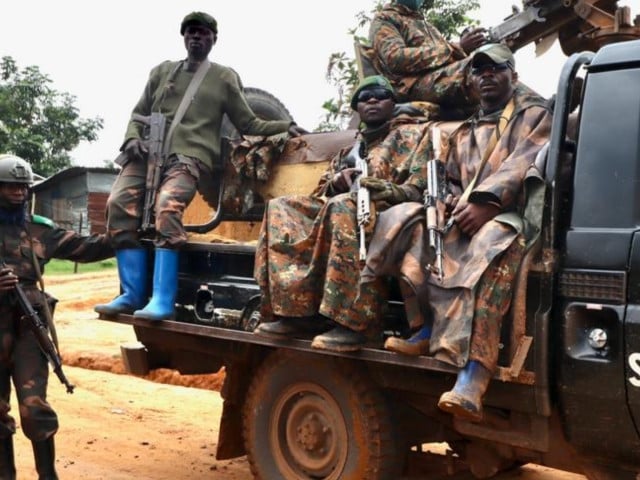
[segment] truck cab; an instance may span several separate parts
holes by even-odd
[[[479,424],[453,418],[437,409],[438,397],[455,383],[457,368],[426,356],[409,358],[373,346],[352,354],[311,350],[311,338],[272,340],[253,335],[260,293],[253,278],[256,230],[245,238],[230,242],[194,239],[180,253],[178,311],[176,320],[151,322],[125,315],[104,319],[133,325],[144,350],[144,368],[172,367],[186,374],[215,372],[225,366],[224,404],[217,455],[220,460],[246,455],[256,478],[378,480],[405,478],[441,479],[467,469],[477,478],[490,478],[502,470],[530,462],[584,474],[591,480],[634,480],[640,473],[640,242],[640,40],[605,46],[596,53],[575,53],[568,59],[558,82],[551,139],[536,163],[545,178],[540,204],[540,235],[521,263],[509,318],[504,322],[500,365],[484,399],[485,416]],[[401,299],[393,298],[388,307],[386,334],[403,333]],[[327,145],[346,145],[354,138],[343,133],[332,143],[330,134],[323,134]],[[259,224],[260,202],[245,220]],[[243,215],[215,214],[226,222],[242,221]],[[279,174],[287,175],[286,165],[292,165],[284,150]],[[317,147],[313,138],[306,139],[310,151]],[[195,225],[191,230],[202,233],[205,228]]]

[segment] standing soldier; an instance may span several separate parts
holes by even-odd
[[[56,227],[50,220],[27,213],[29,189],[33,182],[31,166],[21,158],[11,155],[0,155],[0,234],[2,241],[0,248],[0,400],[0,479],[15,479],[16,474],[14,461],[12,436],[15,432],[15,420],[9,415],[10,405],[10,379],[12,378],[17,397],[22,428],[25,434],[32,442],[37,472],[40,480],[58,479],[55,469],[54,436],[58,429],[58,417],[46,400],[49,366],[34,334],[27,324],[13,294],[18,283],[22,288],[29,302],[46,324],[49,319],[49,306],[56,301],[38,288],[45,264],[52,258],[66,259],[78,262],[90,262],[112,257],[113,251],[104,235],[81,236],[74,232]]]
[[[426,101],[440,105],[445,116],[447,111],[457,110],[464,116],[475,109],[477,101],[468,84],[468,72],[469,54],[474,50],[486,42],[483,28],[471,29],[463,34],[459,43],[448,42],[437,28],[425,20],[421,10],[424,0],[396,0],[387,4],[374,16],[370,27],[369,40],[373,50],[370,54],[374,67],[391,81],[402,101]]]
[[[122,293],[110,303],[96,306],[95,310],[103,315],[132,314],[152,321],[173,318],[177,284],[178,250],[188,239],[182,222],[184,211],[194,197],[200,180],[211,174],[212,166],[220,164],[220,129],[225,113],[241,134],[268,136],[288,131],[293,137],[306,132],[290,121],[266,121],[258,119],[247,103],[239,77],[232,69],[209,61],[208,56],[217,39],[218,27],[215,18],[203,12],[192,12],[185,17],[179,27],[187,53],[187,60],[163,62],[152,70],[142,96],[134,109],[117,162],[123,167],[114,185],[108,201],[108,231],[116,253]],[[140,242],[147,169],[155,167],[148,164],[148,148],[143,140],[144,123],[140,119],[155,113],[163,114],[169,129],[163,135],[163,165],[153,207],[155,216],[153,294],[148,304],[147,281],[147,253]]]

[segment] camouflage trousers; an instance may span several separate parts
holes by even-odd
[[[168,165],[163,171],[161,181],[155,199],[155,232],[154,245],[158,248],[166,248],[177,249],[187,241],[187,235],[182,222],[184,212],[195,196],[199,180],[208,167],[198,159],[181,155],[174,155],[169,158]],[[146,161],[128,161],[123,167],[114,184],[107,202],[107,229],[114,249],[140,248],[139,232],[143,213],[147,168]]]
[[[2,306],[0,310],[0,438],[6,438],[15,433],[16,425],[14,418],[9,414],[10,408],[11,378],[15,387],[22,429],[26,437],[33,441],[42,441],[54,435],[58,429],[58,417],[46,400],[49,371],[48,361],[42,352],[35,337],[23,320],[20,320],[19,313],[8,306]]]
[[[272,319],[274,315],[289,317],[311,317],[320,314],[355,330],[361,330],[371,323],[380,323],[370,320],[378,317],[384,304],[376,282],[359,289],[360,266],[358,257],[359,243],[354,195],[348,193],[335,196],[326,201],[318,198],[306,196],[290,196],[273,199],[267,205],[257,248],[254,274],[262,294],[262,314],[265,319]]]
[[[465,113],[471,114],[479,101],[472,96],[468,82],[469,58],[466,58],[420,76],[407,93],[408,98],[415,101],[424,101],[438,104],[443,108],[465,109]]]
[[[476,296],[469,359],[477,361],[491,371],[495,371],[498,360],[502,321],[509,310],[513,294],[513,284],[525,251],[525,242],[523,236],[518,236],[508,248],[490,264],[481,277],[476,290]]]

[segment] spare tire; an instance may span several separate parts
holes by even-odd
[[[266,120],[284,120],[293,121],[292,116],[282,102],[271,94],[263,90],[256,88],[248,87],[244,89],[244,93],[249,105],[257,117]],[[240,138],[240,134],[225,114],[222,122],[220,136],[235,139]]]

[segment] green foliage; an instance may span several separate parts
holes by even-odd
[[[103,126],[102,118],[86,119],[80,118],[78,110],[75,106],[75,97],[67,93],[62,93],[51,88],[51,80],[35,66],[29,66],[20,70],[12,57],[4,56],[0,62],[0,152],[5,153],[11,152],[30,162],[35,172],[43,176],[49,176],[71,165],[71,158],[69,154],[81,141],[92,141],[97,139],[98,132]]]
[[[323,108],[326,112],[324,120],[316,130],[320,131],[329,131],[338,130],[345,127],[352,114],[349,104],[349,99],[358,82],[358,73],[356,59],[344,52],[332,53],[329,59],[326,77],[328,82],[337,88],[336,97],[324,102]],[[464,28],[478,23],[466,14],[480,7],[478,0],[426,0],[422,8],[426,19],[440,30],[444,36],[451,40],[456,39]],[[373,0],[374,4],[371,12],[359,12],[356,17],[358,24],[347,32],[353,37],[354,42],[368,43],[368,28],[376,11],[380,10],[385,2],[381,0]]]
[[[67,260],[52,259],[45,267],[45,275],[56,275],[71,274],[75,273],[75,263],[71,261]],[[101,271],[116,268],[116,262],[115,258],[111,258],[96,262],[88,263],[77,263],[77,273],[85,273]]]

